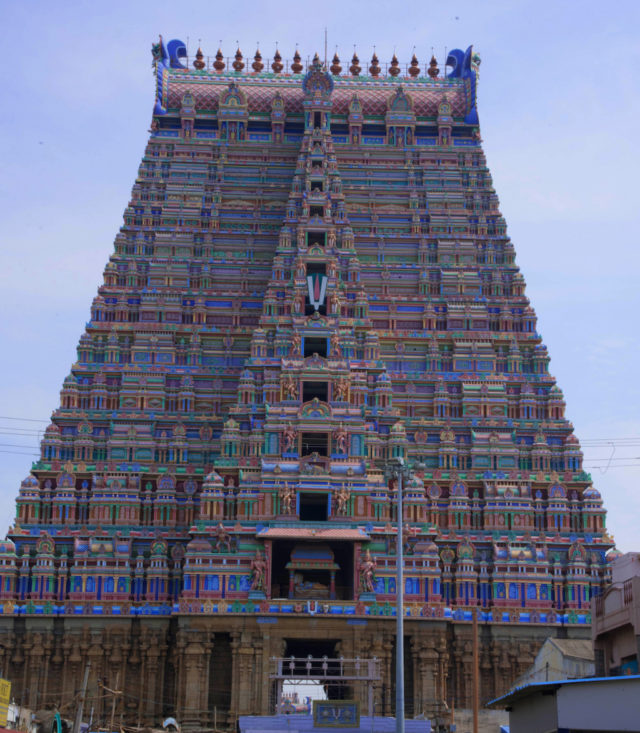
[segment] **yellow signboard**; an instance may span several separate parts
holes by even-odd
[[[5,727],[7,726],[8,708],[10,700],[11,688],[11,682],[0,678],[0,726]]]

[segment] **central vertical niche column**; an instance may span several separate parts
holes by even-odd
[[[306,266],[307,283],[309,292],[308,292],[305,303],[305,316],[311,316],[316,313],[321,316],[327,315],[326,300],[326,292],[324,299],[322,291],[323,279],[326,278],[327,270],[325,262],[311,261],[307,261]],[[319,246],[318,241],[320,233],[315,232],[313,235],[316,245]],[[325,243],[326,233],[321,233],[323,248]],[[311,283],[308,282],[311,278]],[[326,282],[324,288],[326,289]]]

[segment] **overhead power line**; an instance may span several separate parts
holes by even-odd
[[[30,418],[25,418],[9,416],[0,416],[0,419],[4,420],[21,421],[26,422],[30,422],[49,423],[49,420],[36,419]]]

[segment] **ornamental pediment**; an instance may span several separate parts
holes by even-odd
[[[304,359],[304,368],[311,368],[326,369],[328,364],[328,360],[314,353],[313,355]]]
[[[302,418],[309,418],[316,419],[329,418],[333,415],[331,407],[328,403],[319,400],[317,397],[310,401],[302,404],[298,415]]]

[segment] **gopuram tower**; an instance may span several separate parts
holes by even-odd
[[[402,67],[394,55],[384,74],[375,55],[365,76],[356,54],[344,74],[337,54],[328,70],[318,61],[284,63],[278,51],[268,69],[257,51],[249,70],[239,48],[230,69],[221,51],[209,62],[199,49],[191,68],[181,41],[153,46],[156,98],[149,141],[111,256],[37,461],[19,489],[16,524],[0,547],[0,662],[17,698],[32,708],[73,702],[87,669],[95,722],[109,717],[112,702],[100,685],[124,689],[117,719],[129,725],[156,724],[169,714],[185,725],[235,729],[237,715],[274,713],[273,657],[376,658],[381,678],[373,691],[376,715],[394,714],[397,483],[385,469],[401,459],[407,472],[403,487],[406,714],[431,716],[471,705],[472,612],[477,611],[480,630],[481,702],[499,696],[528,667],[546,637],[590,638],[590,601],[607,580],[605,514],[599,494],[582,468],[582,454],[555,382],[482,152],[476,103],[479,58],[471,50],[450,52],[445,76],[435,61]],[[365,690],[329,687],[329,695],[366,699]]]

